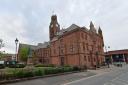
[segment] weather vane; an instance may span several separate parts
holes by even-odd
[[[53,11],[52,10],[52,14],[55,15],[55,12]]]

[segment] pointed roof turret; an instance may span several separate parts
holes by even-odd
[[[104,43],[102,31],[99,25],[98,34],[102,39],[102,46],[104,46]]]
[[[90,28],[93,27],[94,27],[94,25],[92,21],[90,23]]]
[[[51,21],[57,21],[57,16],[55,14],[51,16]]]
[[[98,34],[102,36],[102,31],[100,27],[99,25]]]
[[[90,23],[90,30],[91,32],[95,32],[96,34],[96,30],[92,21]]]

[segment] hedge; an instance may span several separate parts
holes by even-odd
[[[2,66],[0,63],[0,69],[4,69],[5,67],[6,66],[2,64]]]
[[[68,72],[74,71],[78,71],[80,69],[76,69],[75,67],[75,69],[72,67],[47,67],[45,68],[41,67],[43,68],[37,67],[34,69],[16,69],[9,73],[5,73],[4,75],[0,75],[0,78],[8,80],[11,79],[24,78],[36,76],[41,76],[45,75],[54,74]]]
[[[54,67],[54,65],[52,64],[44,65],[46,64],[38,64],[34,66],[37,67]]]

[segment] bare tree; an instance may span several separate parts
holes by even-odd
[[[0,39],[0,49],[5,46],[4,45],[4,44],[2,39]],[[3,52],[0,50],[0,60],[3,56]]]
[[[0,50],[3,46],[4,48],[4,44],[2,39],[0,39]]]

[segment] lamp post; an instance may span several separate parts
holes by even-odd
[[[15,42],[16,46],[15,58],[15,61],[17,61],[17,45],[19,40],[16,38]]]
[[[106,54],[106,57],[109,57],[106,59],[106,62],[108,66],[109,69],[110,65],[109,67],[110,60],[109,55],[107,56],[108,52],[107,48],[110,48],[110,46],[106,46],[108,47],[105,46]]]

